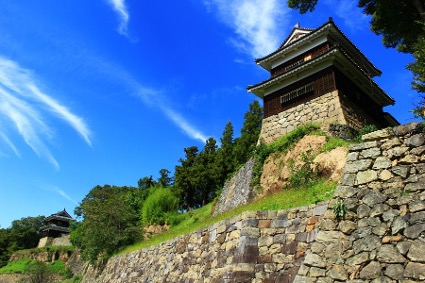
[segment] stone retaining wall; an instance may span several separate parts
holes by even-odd
[[[255,193],[250,184],[252,179],[255,162],[255,158],[250,158],[246,164],[229,180],[225,184],[219,199],[213,212],[213,216],[217,215],[221,213],[235,208],[239,206],[247,203],[251,201],[255,198]]]
[[[416,123],[382,130],[363,136],[363,143],[351,146],[343,177],[335,193],[333,202],[342,201],[347,209],[346,219],[336,220],[332,210],[332,203],[319,224],[319,231],[315,241],[309,250],[294,282],[350,282],[354,283],[369,282],[424,282],[425,277],[425,139],[421,125]]]
[[[98,278],[86,276],[84,282],[120,283],[137,282],[241,282],[292,282],[305,257],[305,253],[315,239],[317,232],[316,223],[328,207],[328,203],[321,204],[282,211],[270,211],[246,212],[238,216],[222,221],[193,233],[168,241],[152,247],[111,258]]]

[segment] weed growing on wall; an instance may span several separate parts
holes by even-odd
[[[347,211],[345,204],[343,201],[343,200],[340,199],[334,204],[333,209],[334,214],[337,220],[339,221],[342,219],[344,219]]]

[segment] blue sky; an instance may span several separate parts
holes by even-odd
[[[93,186],[106,184],[136,186],[139,178],[152,175],[156,178],[160,169],[165,168],[173,172],[179,158],[184,156],[183,148],[194,145],[202,148],[207,137],[220,138],[226,122],[231,121],[238,137],[244,114],[255,96],[246,92],[246,87],[268,78],[268,73],[254,64],[254,59],[274,51],[287,36],[297,22],[303,27],[315,28],[327,21],[330,15],[343,31],[383,73],[376,81],[389,95],[396,99],[396,105],[386,109],[402,123],[412,122],[412,116],[409,111],[417,97],[410,87],[411,75],[404,67],[411,60],[410,56],[382,47],[381,38],[369,31],[369,20],[351,0],[321,0],[314,14],[301,15],[288,9],[284,0],[173,0],[151,1],[129,0],[21,0],[23,1],[0,1],[0,137],[0,227],[8,228],[13,220],[28,216],[47,215],[66,208],[71,213]]]

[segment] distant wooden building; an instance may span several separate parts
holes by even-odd
[[[334,123],[346,125],[351,128],[357,130],[368,124],[373,124],[380,128],[399,124],[390,114],[383,112],[383,106],[393,105],[395,101],[389,96],[371,79],[381,74],[380,70],[371,63],[365,56],[344,34],[330,18],[328,22],[316,29],[302,28],[297,24],[290,34],[278,49],[272,53],[260,59],[256,59],[256,63],[270,72],[270,78],[262,82],[248,87],[247,90],[262,98],[264,103],[264,117],[261,138],[266,142],[270,142],[291,131],[298,125],[309,122],[320,122],[325,125]]]
[[[64,209],[45,218],[44,223],[45,221],[45,225],[41,227],[42,234],[41,236],[42,238],[47,237],[55,238],[64,236],[69,235],[70,231],[70,223],[75,220],[69,215],[65,209]]]

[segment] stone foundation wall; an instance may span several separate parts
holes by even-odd
[[[345,119],[339,98],[337,89],[336,90],[309,101],[303,104],[279,113],[279,114],[263,119],[262,127],[260,135],[260,140],[262,139],[265,143],[269,143],[279,138],[288,133],[300,125],[311,122],[320,122],[324,124],[337,123],[342,124],[346,124]]]
[[[226,282],[292,282],[305,257],[305,252],[310,249],[310,245],[315,240],[317,232],[316,223],[328,207],[328,203],[321,204],[281,211],[270,211],[246,212],[238,216],[222,221],[193,233],[168,241],[152,247],[111,258],[98,278],[86,276],[83,282],[121,283],[136,282],[213,282],[217,283]]]
[[[52,238],[54,237],[45,237],[40,239],[38,244],[37,248],[41,248],[47,246],[72,246],[71,242],[70,241],[70,236],[68,235],[60,237]]]
[[[330,124],[328,130],[330,134],[334,137],[349,141],[351,141],[355,139],[357,137],[358,133],[358,132],[349,126],[348,125],[338,124]]]

